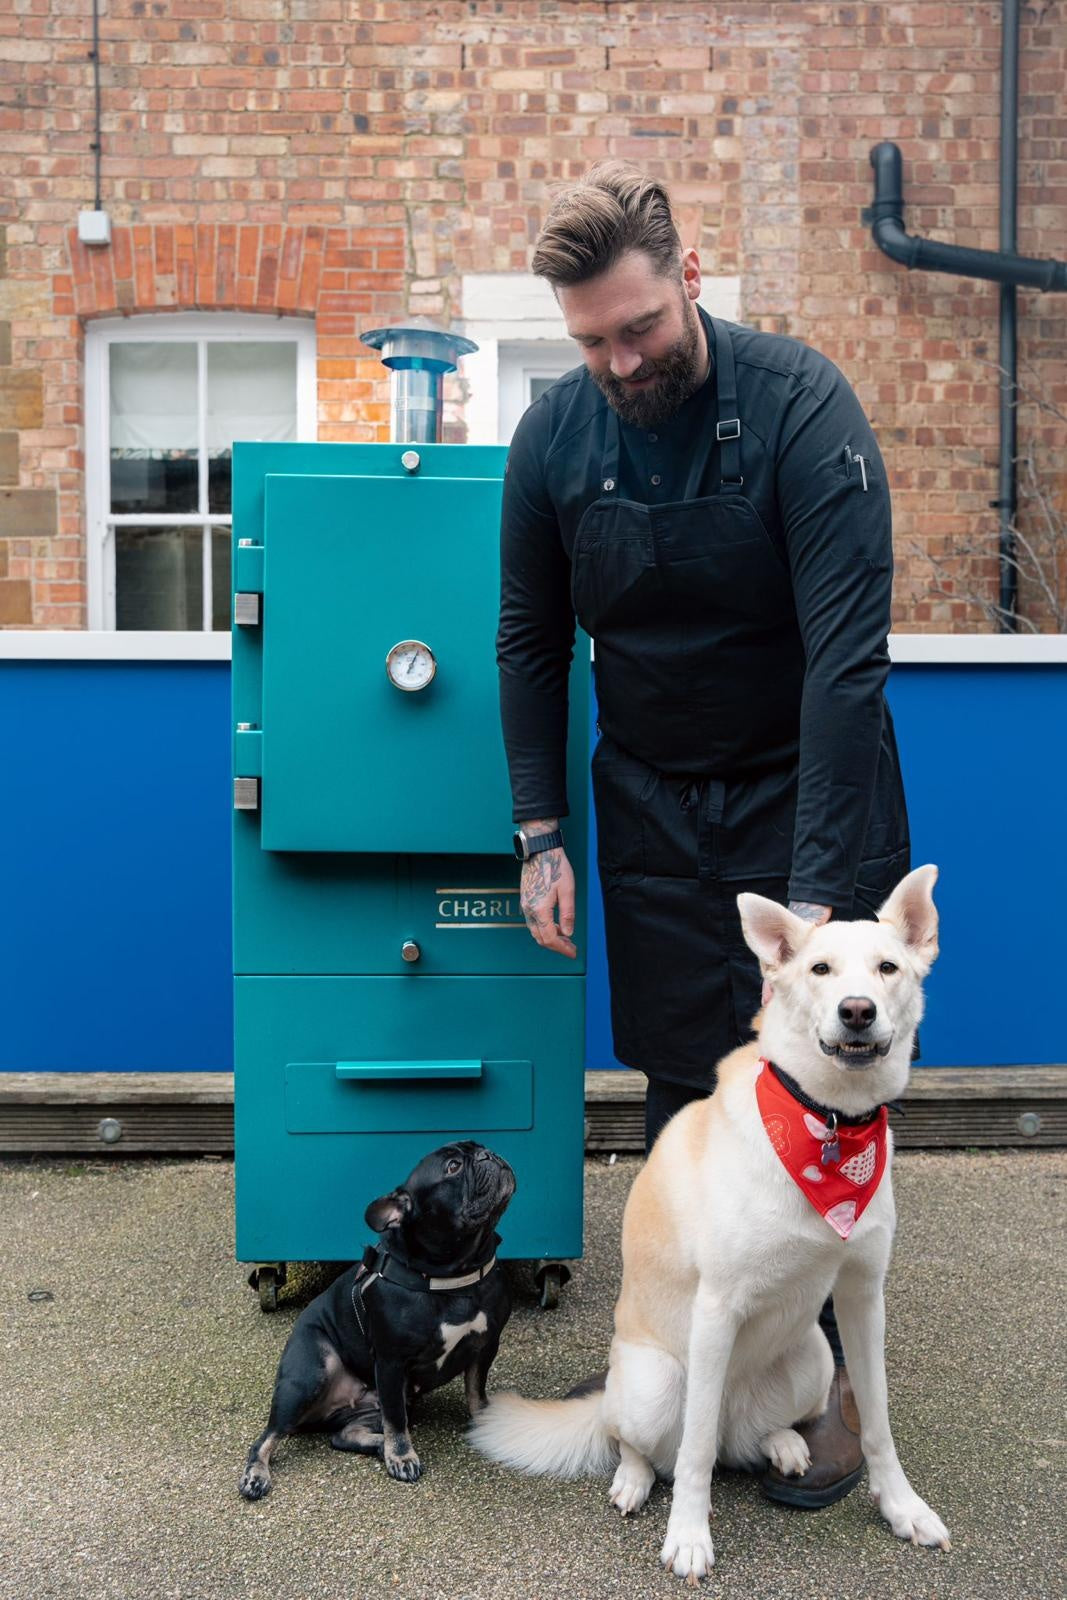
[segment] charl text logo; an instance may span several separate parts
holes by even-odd
[[[518,887],[470,888],[437,888],[437,916],[435,927],[443,929],[465,930],[480,929],[525,928],[525,922],[521,912]]]

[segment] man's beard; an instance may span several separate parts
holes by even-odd
[[[695,318],[692,322],[687,319],[682,337],[663,357],[643,364],[631,377],[642,378],[655,374],[657,382],[645,390],[630,391],[624,383],[609,372],[591,375],[604,397],[624,422],[642,428],[656,427],[675,414],[696,388],[701,365],[703,341],[702,325]]]

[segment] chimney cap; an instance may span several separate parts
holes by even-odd
[[[383,364],[393,369],[420,368],[445,372],[454,370],[460,358],[477,350],[478,343],[420,317],[399,325],[371,330],[359,335],[365,345],[380,351]]]

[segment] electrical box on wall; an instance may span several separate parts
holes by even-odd
[[[111,226],[109,214],[102,210],[78,211],[78,240],[86,245],[101,246],[109,245],[111,240]]]

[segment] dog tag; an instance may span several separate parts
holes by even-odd
[[[824,1137],[821,1155],[821,1165],[826,1166],[840,1161],[840,1145],[837,1133],[837,1123],[836,1116],[831,1112],[828,1122],[827,1132]]]

